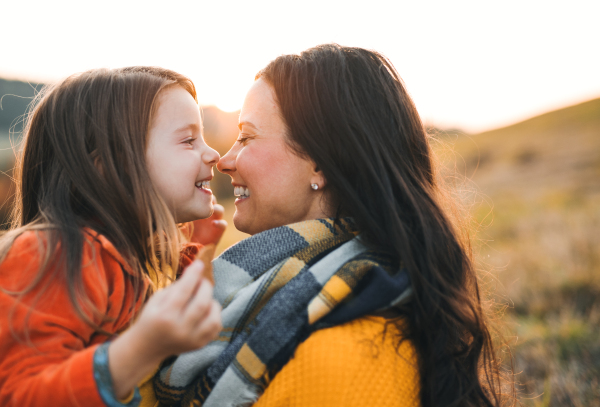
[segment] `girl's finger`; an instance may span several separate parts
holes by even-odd
[[[211,217],[212,218],[216,220],[219,220],[223,218],[224,212],[224,208],[222,205],[218,204],[214,204],[213,209],[214,207],[213,213]]]
[[[227,221],[223,220],[214,220],[212,223],[213,227],[214,227],[220,230],[225,230],[227,226]]]

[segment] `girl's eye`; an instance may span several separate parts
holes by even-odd
[[[183,142],[189,145],[192,145],[195,140],[195,138],[191,138],[191,137],[189,138],[184,140]]]

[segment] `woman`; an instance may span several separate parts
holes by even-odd
[[[183,355],[162,369],[155,381],[157,394],[164,404],[240,405],[257,401],[256,406],[301,405],[496,406],[501,404],[497,363],[482,308],[469,245],[444,211],[427,136],[414,105],[392,64],[379,53],[358,48],[322,45],[299,54],[280,56],[259,72],[240,113],[240,136],[232,148],[220,161],[217,169],[231,176],[237,197],[234,226],[253,236],[232,247],[215,261],[215,297],[222,303],[224,329],[219,340],[199,351]]]

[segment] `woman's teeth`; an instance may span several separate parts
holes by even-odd
[[[234,189],[234,195],[239,197],[241,198],[245,198],[250,197],[250,192],[248,189],[248,188],[240,186],[235,186]]]
[[[210,181],[200,181],[200,182],[195,183],[196,187],[203,189],[210,189]]]

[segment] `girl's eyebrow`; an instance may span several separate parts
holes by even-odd
[[[238,127],[240,131],[242,130],[242,126],[246,126],[251,128],[255,130],[258,130],[256,126],[252,123],[247,121],[243,121],[245,122],[240,122],[238,125]]]
[[[191,123],[190,124],[183,126],[179,128],[174,131],[175,133],[179,133],[184,132],[190,130],[193,132],[199,132],[200,130],[199,126],[197,124]]]

